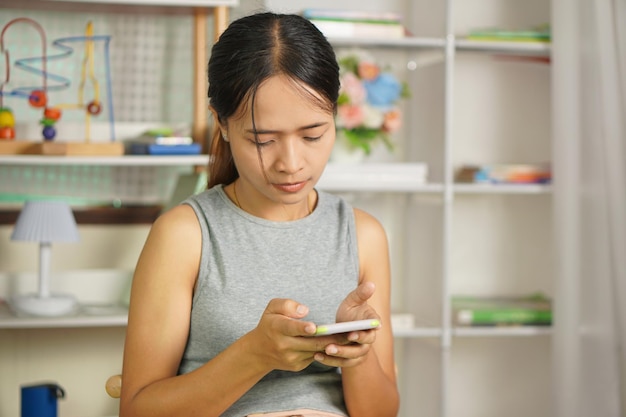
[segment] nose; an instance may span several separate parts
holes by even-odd
[[[289,174],[294,174],[303,168],[304,159],[303,154],[303,147],[298,138],[292,138],[290,137],[280,141],[280,146],[278,148],[278,154],[276,157],[275,164],[277,171]]]

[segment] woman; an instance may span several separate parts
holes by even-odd
[[[347,204],[341,198],[314,189],[329,158],[335,138],[334,118],[339,90],[338,68],[332,48],[313,24],[298,16],[261,13],[233,21],[213,47],[209,65],[209,99],[216,126],[211,149],[209,189],[163,214],[152,227],[134,274],[124,358],[120,416],[330,416],[377,417],[396,416],[399,402],[394,369],[393,342],[390,325],[390,278],[387,242],[383,228],[372,216]],[[314,337],[317,324],[362,319],[378,319],[384,324],[378,329]]]

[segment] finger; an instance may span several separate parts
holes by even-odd
[[[357,364],[364,360],[364,359],[370,350],[371,345],[351,344],[353,345],[345,345],[341,346],[337,345],[328,345],[325,350],[321,352],[317,352],[314,356],[315,360],[330,366],[352,366]]]
[[[301,304],[294,300],[288,299],[281,299],[277,298],[271,300],[268,304],[265,310],[264,314],[277,314],[286,316],[291,318],[300,319],[304,317],[308,314],[309,310],[307,306]]]
[[[316,328],[314,323],[299,320],[307,315],[309,311],[308,307],[293,300],[289,299],[273,299],[268,303],[263,316],[279,316],[288,320],[279,320],[277,329],[282,333],[291,336],[305,336],[314,334]]]
[[[370,344],[374,343],[376,339],[376,333],[379,328],[365,331],[359,331],[351,332],[345,336],[349,343]]]
[[[346,301],[352,305],[360,305],[366,303],[368,299],[372,296],[375,290],[375,284],[372,282],[363,282],[354,290],[347,295]]]

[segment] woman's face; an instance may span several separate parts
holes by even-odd
[[[314,96],[321,100],[320,96],[308,87],[302,85],[296,86],[294,82],[282,76],[273,76],[265,81],[258,89],[254,103],[254,126],[249,108],[242,112],[243,117],[234,117],[228,120],[227,130],[234,161],[240,176],[237,192],[245,192],[247,198],[253,199],[257,208],[270,213],[278,207],[282,210],[301,205],[318,181],[329,158],[335,139],[335,127],[333,114],[320,106],[310,95]],[[255,128],[258,136],[263,166],[261,165],[255,141]]]

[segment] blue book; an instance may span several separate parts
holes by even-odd
[[[188,144],[170,145],[151,144],[139,143],[131,143],[128,149],[130,154],[137,155],[196,155],[201,153],[201,145],[197,143]]]

